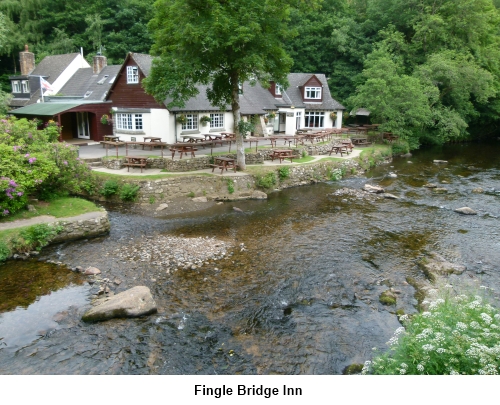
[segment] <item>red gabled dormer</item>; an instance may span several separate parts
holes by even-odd
[[[322,103],[324,94],[323,90],[323,86],[320,80],[313,74],[302,86],[299,86],[301,93],[303,102],[315,102]]]
[[[282,90],[281,86],[280,86],[274,82],[270,82],[269,92],[270,91],[274,98],[282,98]]]

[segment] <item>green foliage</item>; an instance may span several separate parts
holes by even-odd
[[[387,343],[390,347],[389,352],[375,357],[372,361],[365,362],[363,373],[384,374],[430,374],[434,375],[455,374],[498,374],[500,370],[500,359],[497,353],[500,351],[500,315],[497,309],[490,305],[481,294],[455,294],[451,292],[452,286],[444,286],[448,290],[431,302],[426,301],[422,303],[429,306],[428,310],[413,316],[403,315],[399,317],[404,326],[396,330],[394,335]]]
[[[234,193],[235,189],[234,188],[234,181],[231,179],[227,179],[227,183],[228,193],[230,194]]]
[[[118,182],[115,180],[111,179],[104,182],[102,187],[99,191],[99,192],[102,196],[107,197],[114,195],[118,192],[119,186]]]
[[[150,204],[154,204],[156,201],[155,197],[154,196],[150,196],[149,198],[149,202]]]
[[[290,174],[290,168],[287,166],[283,166],[278,169],[278,174],[280,179],[282,180],[288,178]]]
[[[256,186],[264,189],[268,189],[275,185],[277,181],[276,177],[275,172],[270,172],[262,176],[256,176]]]
[[[0,240],[0,262],[5,261],[11,254],[11,252],[8,246],[5,242]]]
[[[125,183],[121,188],[120,193],[120,197],[122,201],[134,201],[137,197],[140,186],[136,185],[135,186],[131,184],[127,183]]]
[[[253,132],[255,129],[255,124],[252,122],[241,120],[240,120],[237,125],[239,133],[245,138],[247,137],[248,133]]]
[[[332,181],[336,181],[341,180],[344,174],[341,168],[334,168],[336,169],[332,169],[329,174],[329,179]]]
[[[187,197],[191,198],[195,197],[195,193],[193,192],[189,192],[187,195]]]
[[[392,156],[396,156],[408,153],[410,149],[409,150],[409,145],[407,141],[401,140],[397,140],[399,141],[396,141],[391,144],[392,150]]]
[[[38,250],[47,245],[56,235],[62,231],[63,227],[61,226],[53,226],[49,224],[37,224],[24,229],[20,233],[21,239],[17,239],[14,243],[14,246],[17,251],[27,251],[35,249]]]

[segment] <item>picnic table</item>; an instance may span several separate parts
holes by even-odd
[[[293,142],[296,144],[298,138],[295,136],[271,136],[267,138],[271,141],[271,146],[273,147],[277,147],[277,141],[282,140],[284,141],[284,144],[285,146],[288,141],[288,145],[289,147],[291,146],[291,142]]]
[[[398,139],[399,137],[395,135],[390,132],[383,132],[383,139],[388,141],[391,142],[392,142]]]
[[[225,138],[229,138],[234,139],[236,135],[235,133],[225,132],[221,132],[220,135]]]
[[[250,148],[252,148],[252,142],[255,142],[256,144],[256,154],[258,151],[258,146],[259,138],[255,138],[249,137],[248,138],[244,138],[243,142],[249,142],[250,144]]]
[[[192,157],[196,157],[194,152],[198,150],[196,149],[194,144],[185,142],[186,143],[177,143],[169,145],[170,149],[172,153],[172,159],[174,159],[175,154],[177,151],[180,155],[180,159],[182,159],[183,154],[187,154],[190,153]]]
[[[284,159],[290,159],[291,162],[293,158],[293,150],[289,149],[280,150],[276,149],[271,151],[270,156],[273,162],[275,158],[280,160],[280,165]]]
[[[142,145],[143,145],[143,150],[146,145],[148,146],[150,146],[150,150],[153,150],[153,146],[158,146],[154,144],[162,141],[162,138],[160,137],[144,137],[143,139],[144,141]],[[148,139],[149,141],[149,145],[148,144]]]
[[[206,139],[203,135],[191,134],[180,135],[183,139],[183,141],[188,142],[194,143],[201,142],[205,141]]]
[[[127,170],[128,172],[130,167],[140,167],[141,169],[141,173],[143,172],[143,168],[146,168],[147,158],[146,156],[125,156],[126,162],[122,165],[127,166]]]
[[[346,144],[340,143],[342,144],[337,144],[332,146],[331,150],[329,152],[329,157],[334,151],[336,155],[337,154],[340,153],[341,155],[341,157],[343,157],[343,153],[349,154],[348,147]],[[352,152],[352,149],[351,150]]]
[[[221,169],[221,174],[223,174],[224,170],[228,171],[228,168],[232,168],[236,173],[236,161],[234,158],[224,157],[214,157],[214,164],[209,165],[212,167],[212,172],[214,172],[215,168],[217,168]]]
[[[356,146],[364,146],[372,144],[370,143],[372,142],[368,142],[368,138],[366,137],[351,137],[351,139],[352,143]]]
[[[104,135],[103,137],[104,141],[111,141],[118,142],[120,141],[119,136],[113,135]]]

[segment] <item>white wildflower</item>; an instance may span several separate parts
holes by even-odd
[[[405,363],[401,363],[400,367],[401,365],[401,368],[408,368],[408,365]]]
[[[417,366],[417,370],[420,372],[423,372],[424,370],[424,366],[422,364],[418,364]]]
[[[399,327],[399,329],[398,327],[394,333],[395,336],[397,336],[405,332],[405,328],[403,327]]]
[[[432,316],[431,312],[426,311],[422,313],[422,315],[424,318],[428,318]]]
[[[434,346],[430,344],[425,344],[427,345],[423,345],[422,348],[425,351],[432,351],[434,348]]]
[[[490,324],[492,325],[489,325],[491,329],[498,329],[498,326],[494,324]]]
[[[471,322],[470,326],[472,327],[470,328],[476,329],[480,329],[481,327],[478,322],[474,321],[472,322]]]
[[[402,315],[399,317],[400,321],[405,321],[409,319],[409,316],[407,314],[403,314],[405,315]]]
[[[393,336],[388,342],[385,343],[390,346],[394,345],[398,343],[398,338],[397,336]]]
[[[407,370],[405,368],[401,368],[400,370],[399,368],[400,375],[402,375],[406,374]]]
[[[500,319],[500,313],[499,315],[498,313],[494,315],[495,320],[496,319]]]
[[[453,369],[450,369],[450,375],[460,375],[458,372]]]
[[[447,352],[446,351],[446,349],[442,348],[439,348],[435,351],[440,354]]]
[[[489,315],[485,313],[481,313],[480,315],[483,320],[486,324],[490,324],[492,322],[492,318]]]
[[[456,326],[457,329],[463,331],[461,330],[465,330],[467,329],[467,325],[466,324],[462,322],[458,322]]]
[[[453,288],[453,286],[449,284],[447,284],[443,287],[448,288]]]

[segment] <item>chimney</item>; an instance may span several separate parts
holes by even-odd
[[[31,52],[29,52],[28,47],[28,45],[25,45],[25,49],[24,52],[19,52],[20,58],[20,63],[21,75],[28,75],[34,70],[35,66],[35,55]]]
[[[104,56],[100,54],[100,52],[95,56],[93,58],[93,74],[95,75],[99,74],[102,70],[103,68],[107,66],[107,58]]]

